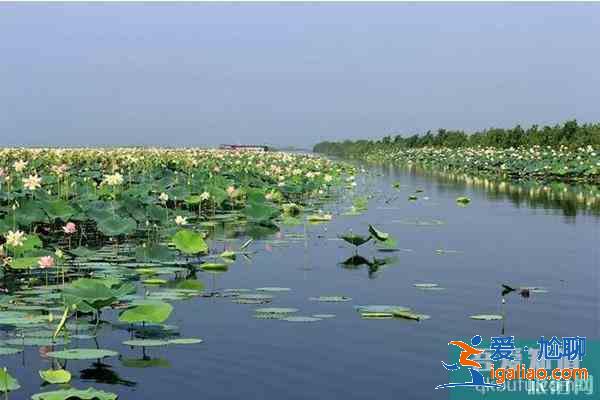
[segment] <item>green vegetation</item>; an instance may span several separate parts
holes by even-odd
[[[333,198],[355,172],[353,166],[309,155],[191,149],[0,149],[0,281],[4,290],[0,297],[0,325],[5,327],[0,356],[7,357],[23,352],[23,346],[47,347],[52,350],[44,354],[52,361],[51,369],[39,371],[40,379],[50,385],[62,385],[59,389],[38,393],[30,398],[39,400],[88,399],[114,400],[118,395],[91,388],[83,390],[68,386],[72,375],[66,368],[68,360],[97,360],[119,356],[125,366],[145,367],[162,365],[146,356],[146,348],[201,344],[203,339],[181,337],[177,326],[167,324],[177,301],[210,296],[231,297],[239,304],[270,303],[274,296],[258,293],[208,292],[195,274],[216,275],[226,273],[238,255],[250,260],[253,237],[265,237],[277,233],[285,215],[300,219],[302,211],[315,212],[314,203]],[[132,338],[121,342],[130,349],[142,348],[142,358],[137,360],[121,357],[121,351],[101,348],[102,332],[127,329]],[[0,372],[0,390],[6,395],[21,388],[16,380],[3,368]],[[282,292],[290,289],[264,286],[256,292]],[[76,344],[89,339],[96,340],[96,347]]]
[[[314,152],[336,156],[378,162],[412,163],[476,174],[497,175],[518,179],[599,181],[600,174],[600,124],[579,124],[575,121],[569,121],[561,125],[539,127],[535,125],[527,129],[517,126],[511,129],[494,129],[468,134],[462,131],[450,131],[441,129],[436,133],[427,132],[423,135],[385,137],[378,141],[362,140],[338,142],[323,142],[315,145]]]

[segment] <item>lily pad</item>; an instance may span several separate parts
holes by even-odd
[[[278,287],[263,287],[261,288],[256,288],[255,290],[259,292],[284,292],[291,291],[291,289],[290,288]]]
[[[81,390],[73,388],[60,390],[34,394],[31,398],[33,400],[73,400],[77,399],[84,400],[115,400],[119,397],[116,394],[102,391],[93,388],[89,388],[85,390]]]
[[[48,356],[54,358],[70,360],[78,360],[99,359],[109,357],[117,356],[119,354],[117,352],[110,350],[90,348],[79,348],[75,349],[69,349],[60,351],[56,351],[47,353]]]
[[[172,339],[168,340],[168,344],[183,345],[198,344],[203,343],[203,340],[198,338],[178,338],[176,339]]]
[[[173,309],[171,305],[167,303],[159,301],[147,304],[142,304],[126,310],[119,316],[119,321],[130,323],[139,323],[146,322],[159,324],[165,321],[170,315]]]
[[[352,300],[352,298],[344,296],[320,296],[318,297],[311,297],[308,299],[312,301],[325,302],[347,302]]]
[[[322,320],[320,318],[304,316],[290,316],[288,317],[282,318],[281,320],[289,322],[314,322]]]
[[[0,392],[4,392],[4,393],[16,390],[20,388],[20,383],[7,372],[6,368],[0,368]],[[5,397],[8,399],[8,396]]]
[[[502,315],[492,314],[479,314],[475,315],[471,315],[470,318],[476,320],[484,320],[488,321],[495,320],[502,320],[503,318],[503,316]]]
[[[63,369],[55,370],[49,369],[51,370],[43,370],[45,371],[40,370],[39,373],[40,377],[45,381],[52,384],[61,384],[68,383],[71,379],[71,373],[68,371]]]
[[[164,340],[142,339],[134,339],[132,340],[128,340],[123,342],[124,345],[135,347],[150,347],[165,346],[169,344],[171,342]]]

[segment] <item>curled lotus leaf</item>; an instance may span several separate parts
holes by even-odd
[[[13,391],[19,389],[20,385],[18,381],[7,372],[6,368],[0,368],[0,392],[4,392],[6,400],[8,397],[7,392]]]
[[[389,239],[390,239],[390,235],[388,233],[381,231],[377,229],[372,225],[369,225],[369,231],[370,233],[376,240],[381,241],[385,241]]]
[[[40,377],[46,382],[53,384],[61,384],[68,383],[71,379],[71,374],[69,371],[62,369],[55,370],[49,369],[51,370],[43,370],[45,371],[40,370],[39,373]]]

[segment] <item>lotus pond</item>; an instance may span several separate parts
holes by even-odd
[[[598,218],[584,202],[573,202],[566,213],[557,188],[543,189],[554,201],[524,201],[534,191],[523,189],[518,202],[507,196],[491,196],[483,186],[420,171],[389,166],[359,167],[304,155],[160,149],[60,150],[7,149],[0,152],[0,176],[3,291],[0,301],[0,357],[7,372],[0,377],[0,389],[14,399],[161,399],[166,397],[228,399],[246,397],[396,399],[401,392],[410,398],[447,398],[432,388],[448,379],[439,362],[448,358],[447,341],[476,333],[487,336],[503,333],[531,339],[543,334],[597,337],[597,258]]]

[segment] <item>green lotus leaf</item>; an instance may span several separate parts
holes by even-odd
[[[467,197],[463,196],[456,198],[456,202],[460,204],[465,205],[471,202],[471,199]]]
[[[159,285],[167,283],[167,281],[163,279],[157,278],[149,278],[151,279],[146,279],[142,281],[143,284],[152,285]]]
[[[200,281],[193,279],[187,279],[177,283],[176,288],[179,289],[192,290],[190,291],[201,292],[204,288],[204,284]]]
[[[279,213],[279,209],[268,204],[259,202],[250,202],[244,210],[244,214],[245,214],[249,221],[259,223],[267,222],[271,220],[276,217]]]
[[[393,316],[397,318],[408,319],[418,321],[429,319],[430,319],[430,315],[415,313],[411,311],[393,311]]]
[[[7,372],[6,368],[0,368],[0,392],[7,392],[16,390],[20,388],[20,385],[17,380],[13,377]],[[5,397],[8,398],[8,396]]]
[[[325,302],[345,302],[350,301],[353,299],[352,298],[344,296],[321,296],[317,297],[311,297],[308,299],[312,301]]]
[[[363,244],[368,242],[371,238],[371,236],[362,236],[351,233],[349,234],[341,235],[340,238],[349,243],[357,247],[362,245]]]
[[[182,345],[197,344],[203,343],[203,339],[193,338],[178,338],[176,339],[171,339],[167,342],[170,344]]]
[[[10,268],[15,269],[29,269],[38,267],[38,262],[40,258],[41,257],[22,257],[18,258],[14,258],[10,264]]]
[[[488,321],[493,320],[502,320],[503,318],[503,316],[502,315],[490,314],[479,314],[475,315],[471,315],[470,318],[476,320],[484,320]]]
[[[89,388],[85,390],[72,388],[35,394],[30,398],[33,400],[77,400],[75,399],[84,400],[115,400],[119,397],[116,394],[102,391],[93,388]]]
[[[140,323],[144,322],[149,323],[161,323],[168,319],[173,309],[171,305],[167,303],[159,301],[147,304],[142,304],[126,310],[118,317],[121,322],[132,323]]]
[[[208,253],[208,246],[205,242],[202,234],[189,230],[180,230],[173,236],[172,240],[176,248],[185,254],[189,254]]]
[[[49,222],[47,215],[44,211],[39,201],[30,200],[21,203],[20,207],[15,210],[16,216],[15,220],[17,224],[23,227],[28,227],[35,223],[44,223]]]
[[[100,280],[96,279],[82,278],[73,282],[63,290],[63,297],[66,303],[70,305],[76,305],[78,310],[82,312],[89,312],[89,309],[98,310],[115,302],[118,299],[116,293]]]
[[[123,235],[127,235],[132,233],[136,230],[137,226],[136,221],[131,218],[127,217],[113,216],[108,217],[110,218],[103,218],[97,221],[98,230],[107,236],[112,237]]]
[[[386,241],[391,238],[389,234],[384,232],[377,229],[372,225],[369,225],[369,231],[374,238],[379,241]]]
[[[90,348],[77,348],[75,349],[70,349],[59,351],[55,351],[47,353],[49,357],[68,360],[78,360],[99,359],[109,357],[117,356],[119,354],[117,352],[110,350]]]
[[[66,200],[58,200],[48,201],[43,204],[43,209],[48,215],[51,220],[60,219],[66,221],[77,212],[73,207],[72,208]]]
[[[49,369],[51,370],[43,370],[45,371],[40,370],[39,373],[40,377],[46,382],[53,384],[61,384],[68,383],[71,379],[71,373],[68,371],[63,369],[55,370]]]
[[[205,263],[200,265],[200,269],[207,271],[223,271],[223,272],[228,270],[228,265],[223,263]]]
[[[321,320],[320,318],[304,316],[291,316],[287,317],[281,318],[282,321],[293,322],[316,322]]]
[[[161,340],[145,339],[134,339],[132,340],[128,340],[123,342],[124,345],[135,347],[151,347],[164,346],[169,345],[170,341]]]

